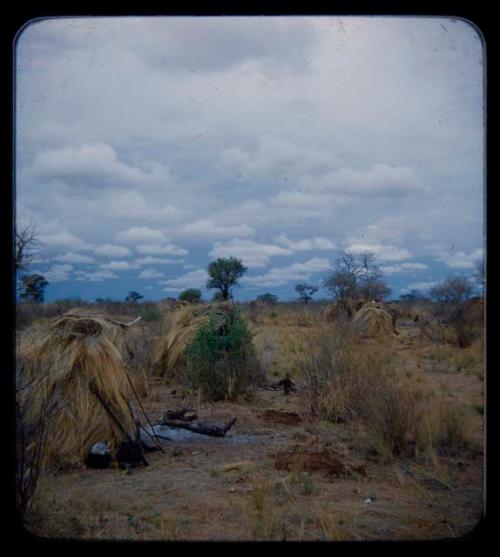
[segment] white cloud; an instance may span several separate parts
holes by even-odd
[[[163,276],[163,273],[157,271],[153,269],[145,269],[141,271],[141,272],[138,276],[139,279],[147,279],[158,278]]]
[[[242,285],[253,287],[279,287],[295,281],[308,280],[313,273],[326,272],[332,268],[328,259],[320,258],[314,258],[302,263],[297,262],[287,267],[279,268],[273,268],[264,274],[259,276],[249,277],[250,276],[242,277],[241,281]]]
[[[117,183],[122,185],[151,186],[162,185],[168,178],[168,172],[157,163],[152,164],[150,169],[143,169],[128,165],[119,160],[117,153],[111,145],[103,142],[95,142],[82,144],[77,146],[66,146],[38,153],[33,162],[32,171],[36,176],[54,179],[85,181],[87,185],[95,183],[96,188]]]
[[[332,192],[339,192],[351,196],[358,196],[403,195],[421,188],[413,169],[408,166],[392,166],[386,163],[375,163],[367,170],[354,170],[350,168],[344,168],[325,175],[320,179],[316,178],[308,181],[307,186],[311,191]]]
[[[82,251],[92,249],[92,247],[73,234],[65,230],[52,234],[40,234],[38,237],[39,241],[51,248],[57,248],[68,249],[76,251]]]
[[[401,264],[380,266],[380,268],[383,273],[388,275],[392,275],[407,272],[419,271],[424,270],[429,268],[426,264],[420,263],[415,262],[415,263],[406,262]]]
[[[319,237],[294,241],[288,238],[287,234],[280,234],[277,239],[277,242],[288,247],[293,251],[308,251],[317,249],[318,250],[331,250],[336,248],[336,245],[328,239]]]
[[[146,221],[159,221],[163,222],[176,221],[183,215],[183,211],[170,204],[159,204],[155,201],[147,202],[141,194],[135,191],[126,191],[122,192],[113,192],[110,198],[110,204],[108,211],[110,217]],[[128,234],[133,237],[133,232]],[[147,239],[142,237],[141,241]],[[152,239],[158,239],[157,237]]]
[[[242,260],[243,264],[252,267],[261,267],[265,266],[269,263],[272,256],[281,255],[289,255],[293,253],[290,249],[270,244],[261,244],[251,240],[242,240],[238,238],[224,244],[217,241],[209,254],[212,258],[227,257],[232,256]]]
[[[121,241],[127,243],[150,242],[162,242],[166,240],[164,233],[160,230],[156,229],[152,229],[148,227],[142,226],[132,227],[128,229],[117,234],[116,238]]]
[[[370,243],[352,242],[346,246],[346,251],[354,253],[362,253],[366,252],[373,253],[378,261],[399,261],[412,258],[412,255],[408,249],[388,244],[376,243]]]
[[[274,200],[278,206],[291,207],[296,209],[300,213],[312,216],[319,215],[331,212],[334,208],[346,203],[346,198],[338,195],[334,196],[325,194],[321,194],[304,191],[287,189],[280,192]]]
[[[255,232],[253,228],[245,224],[237,225],[218,225],[211,219],[206,219],[184,225],[180,231],[181,235],[196,237],[201,237],[209,239],[216,238],[220,238],[240,236],[251,236]]]
[[[480,260],[483,256],[483,249],[479,248],[468,254],[463,251],[454,251],[454,249],[446,250],[439,244],[432,249],[431,251],[438,261],[445,263],[449,268],[456,269],[474,269],[476,262]]]
[[[208,278],[208,274],[206,269],[197,269],[180,276],[176,278],[163,281],[159,281],[159,284],[163,285],[167,288],[162,289],[165,291],[173,290],[174,291],[181,291],[187,288],[204,288]]]
[[[47,271],[43,272],[40,272],[47,280],[49,283],[53,283],[66,281],[70,280],[70,273],[73,269],[73,266],[69,264],[63,264],[59,265],[55,265]]]
[[[156,255],[186,255],[189,253],[188,250],[172,244],[161,245],[155,244],[141,244],[136,247],[137,251],[140,253]]]
[[[126,247],[113,245],[109,244],[105,244],[100,246],[95,249],[95,254],[108,257],[122,257],[126,256],[131,255],[130,249]]]
[[[135,268],[135,266],[127,261],[121,260],[114,260],[107,263],[101,264],[100,267],[101,269],[113,271],[128,270],[134,268]]]
[[[88,256],[81,254],[69,253],[65,253],[65,254],[54,257],[54,260],[66,263],[93,263],[94,259]]]
[[[87,282],[87,281],[94,282],[99,282],[110,279],[119,278],[114,273],[108,270],[103,270],[101,271],[89,272],[79,271],[74,274],[77,275],[76,281],[80,281]]]
[[[171,264],[179,263],[179,261],[177,260],[166,258],[157,258],[150,256],[145,257],[134,260],[134,264],[138,266],[150,265]]]

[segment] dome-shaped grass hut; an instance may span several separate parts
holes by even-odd
[[[388,312],[384,310],[382,304],[374,302],[369,302],[356,312],[353,318],[352,323],[354,330],[363,336],[370,337],[378,337],[391,335],[395,333],[392,316]]]
[[[47,438],[43,460],[50,466],[59,468],[84,461],[92,446],[97,443],[106,443],[112,452],[129,436],[134,438],[136,425],[131,404],[133,389],[121,355],[124,338],[124,325],[102,315],[90,316],[84,311],[72,310],[62,316],[34,326],[23,333],[20,340],[18,378],[23,387],[27,422],[36,423],[46,412],[48,417],[46,428]]]

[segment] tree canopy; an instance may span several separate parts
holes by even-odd
[[[295,285],[295,291],[299,294],[299,298],[300,298],[306,306],[311,299],[313,295],[319,290],[319,288],[305,283]]]
[[[264,294],[257,296],[256,299],[257,301],[272,305],[276,304],[278,301],[278,296],[274,294],[270,293],[264,293]]]
[[[200,289],[192,288],[191,288],[184,290],[179,296],[179,300],[184,301],[191,302],[189,303],[199,302],[201,299],[202,294]]]
[[[135,291],[129,291],[129,292],[126,298],[125,297],[125,301],[130,302],[138,302],[138,300],[143,299],[144,296],[139,293]]]
[[[29,275],[24,275],[21,279],[21,288],[22,290],[20,296],[23,299],[31,300],[35,302],[43,302],[44,300],[45,292],[44,292],[49,283],[42,275],[38,274],[33,274]]]
[[[227,258],[220,258],[210,263],[208,269],[209,278],[206,285],[210,289],[219,289],[223,301],[226,300],[231,296],[232,287],[238,284],[238,280],[247,270],[240,260],[233,257]]]

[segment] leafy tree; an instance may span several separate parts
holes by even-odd
[[[310,285],[303,283],[295,285],[295,291],[299,294],[299,298],[303,301],[306,306],[311,299],[313,295],[317,292],[319,288],[315,286]]]
[[[179,296],[179,300],[180,300],[192,303],[198,302],[201,300],[201,296],[202,296],[201,290],[193,288],[191,288],[183,291]]]
[[[126,298],[125,299],[126,302],[132,302],[136,303],[137,302],[141,299],[143,299],[143,295],[135,291],[129,291],[129,292]]]
[[[278,301],[278,296],[270,293],[264,293],[264,294],[257,296],[256,300],[270,305],[275,305]]]
[[[238,280],[247,270],[240,260],[233,257],[227,258],[220,258],[210,263],[208,269],[209,278],[207,282],[207,288],[220,290],[223,301],[227,300],[231,295],[231,291],[232,287],[238,284]]]
[[[45,293],[44,290],[49,284],[47,280],[42,275],[36,274],[30,275],[24,275],[21,279],[21,286],[22,290],[20,297],[23,299],[31,300],[35,302],[43,302]]]

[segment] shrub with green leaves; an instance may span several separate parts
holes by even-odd
[[[201,297],[202,295],[201,290],[200,290],[196,288],[191,288],[184,290],[179,296],[179,300],[184,301],[191,303],[195,303],[201,301]]]
[[[160,311],[157,307],[149,307],[147,306],[142,308],[137,312],[141,316],[142,320],[147,322],[152,321],[157,321],[161,319],[162,315]]]
[[[259,369],[252,338],[245,321],[241,317],[234,307],[226,311],[214,310],[209,314],[208,321],[198,329],[194,338],[186,350],[186,381],[191,388],[200,391],[202,398],[214,401],[228,399],[233,400],[245,392],[248,387],[257,377]]]

